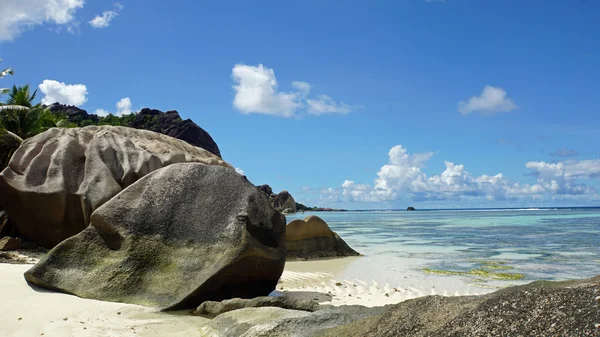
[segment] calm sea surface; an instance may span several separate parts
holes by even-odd
[[[515,280],[498,280],[492,273],[522,274],[522,278],[517,283],[535,280],[559,280],[590,277],[600,275],[600,208],[570,208],[566,209],[505,209],[483,210],[437,210],[412,212],[402,211],[332,212],[313,213],[323,218],[352,248],[366,255],[359,263],[363,274],[365,270],[372,276],[392,282],[407,275],[435,273],[439,275],[449,273],[480,281],[480,275],[472,271],[483,270],[490,271],[491,275],[486,275],[493,283],[506,282],[515,284]],[[308,213],[287,216],[288,221],[308,216]]]

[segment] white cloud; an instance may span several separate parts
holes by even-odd
[[[464,198],[484,198],[488,200],[501,200],[528,197],[539,198],[545,196],[567,196],[598,194],[595,189],[578,180],[600,178],[600,160],[567,161],[558,163],[528,162],[525,167],[532,170],[537,177],[536,184],[525,184],[510,181],[502,174],[474,176],[467,171],[464,165],[445,161],[445,169],[441,174],[429,176],[422,171],[427,161],[433,156],[433,152],[410,154],[401,144],[391,148],[388,154],[389,162],[380,168],[373,185],[358,184],[351,180],[345,180],[339,189],[331,188],[322,190],[321,194],[326,201],[382,202],[394,200],[402,196],[407,196],[415,200],[458,200]]]
[[[53,80],[46,79],[39,86],[40,91],[46,96],[42,98],[42,103],[48,105],[58,102],[64,104],[78,106],[84,104],[87,100],[88,91],[86,86],[82,84],[76,84],[70,85]]]
[[[109,115],[110,114],[107,110],[101,109],[97,109],[94,113],[100,117],[105,117]]]
[[[458,105],[459,112],[464,115],[466,115],[477,111],[483,115],[493,115],[502,112],[508,112],[516,109],[517,107],[513,100],[507,97],[507,94],[505,90],[501,88],[487,85],[484,88],[479,96],[474,96],[466,101],[461,101]]]
[[[592,160],[583,160],[579,161],[575,160],[570,160],[557,163],[549,163],[541,161],[526,162],[526,167],[531,170],[532,170],[535,175],[543,179],[563,179],[567,180],[582,179],[590,179],[600,177],[600,159],[596,159]]]
[[[238,174],[243,175],[245,175],[245,172],[241,169],[236,167],[235,170]]]
[[[117,3],[115,5],[115,9],[113,10],[109,10],[105,11],[100,15],[98,15],[88,23],[93,27],[96,28],[105,28],[109,26],[111,21],[116,17],[123,8],[123,4]]]
[[[128,115],[132,113],[133,113],[132,108],[132,103],[130,97],[126,97],[121,99],[115,104],[116,108],[116,113],[114,113],[115,116],[119,116]],[[96,109],[95,114],[101,117],[105,117],[112,113],[104,109]]]
[[[129,97],[125,97],[127,98],[123,98],[116,103],[117,112],[116,115],[118,116],[127,115],[132,113],[132,103]]]
[[[273,69],[268,68],[261,64],[257,66],[251,66],[242,64],[238,64],[233,67],[231,76],[235,84],[233,87],[235,91],[235,96],[232,104],[241,112],[245,114],[257,113],[285,117],[293,117],[299,111],[308,105],[307,113],[317,115],[328,113],[347,113],[351,111],[352,107],[342,102],[337,104],[331,97],[324,95],[320,95],[313,99],[307,99],[312,87],[309,83],[301,81],[293,81],[291,85],[294,90],[287,92],[278,91],[278,83]]]
[[[278,84],[273,70],[265,67],[261,64],[257,66],[251,66],[240,64],[236,64],[232,71],[232,79],[237,83],[234,87],[236,94],[233,103],[235,107],[243,113],[259,113],[287,117],[291,117],[301,105],[298,93],[294,92],[277,92]]]
[[[319,115],[329,113],[337,113],[346,114],[353,110],[351,106],[343,102],[337,103],[330,97],[326,95],[319,95],[314,99],[309,99],[306,101],[308,105],[308,113],[314,115]]]
[[[74,16],[76,11],[84,6],[84,0],[2,0],[0,3],[0,41],[5,40],[12,40],[19,35],[23,30],[28,29],[34,26],[49,23],[62,26],[66,25],[70,31],[72,29],[69,25],[75,21]]]

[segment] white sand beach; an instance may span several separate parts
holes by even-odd
[[[8,305],[0,309],[0,336],[168,336],[201,336],[201,328],[209,319],[188,315],[187,311],[163,313],[151,308],[127,304],[84,299],[71,295],[52,291],[29,285],[23,277],[23,273],[33,265],[37,258],[30,258],[27,264],[14,264],[0,263],[0,295]],[[416,274],[393,283],[387,282],[373,278],[369,273],[364,273],[361,278],[345,277],[364,267],[365,257],[351,257],[347,258],[287,262],[285,270],[273,296],[284,296],[317,301],[321,304],[379,306],[396,303],[416,297],[437,294],[446,296],[483,294],[492,290],[470,287],[458,278],[444,276]]]

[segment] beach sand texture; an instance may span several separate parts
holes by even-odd
[[[85,299],[28,285],[23,277],[23,273],[37,260],[33,257],[28,264],[14,264],[0,263],[0,296],[8,305],[0,309],[0,336],[176,336],[202,336],[202,328],[209,320],[205,318],[187,315],[187,311],[163,313],[151,308],[134,305]],[[483,294],[492,290],[469,287],[459,278],[423,275],[419,278],[407,278],[397,284],[391,284],[371,279],[366,274],[361,278],[344,279],[344,272],[351,263],[361,262],[362,257],[350,258],[289,262],[273,296],[285,296],[316,301],[322,304],[378,306],[395,303],[422,296],[439,294],[447,296]]]

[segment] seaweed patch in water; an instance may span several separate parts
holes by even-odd
[[[500,280],[519,280],[525,278],[524,274],[520,273],[504,273],[502,272],[498,273],[483,269],[476,269],[465,272],[452,271],[446,270],[438,270],[427,268],[423,268],[424,273],[443,275],[473,276],[476,276],[480,278],[486,278]]]

